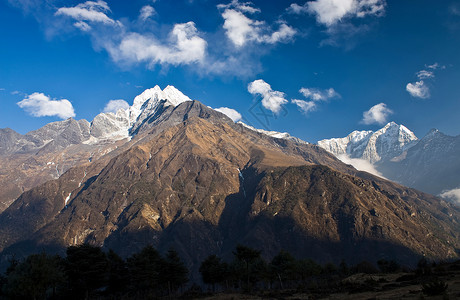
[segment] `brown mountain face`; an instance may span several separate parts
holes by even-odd
[[[262,250],[269,258],[284,248],[299,257],[311,257],[323,262],[346,260],[356,262],[365,259],[374,261],[380,258],[396,259],[405,264],[412,264],[422,255],[438,259],[459,257],[460,241],[460,212],[458,208],[439,199],[356,170],[342,163],[330,154],[316,146],[272,138],[232,122],[229,118],[195,101],[187,101],[175,107],[168,106],[158,115],[138,127],[136,137],[119,150],[94,161],[70,169],[58,179],[47,182],[22,194],[13,204],[0,215],[0,247],[4,259],[11,253],[30,253],[46,247],[57,250],[67,246],[87,242],[113,249],[123,255],[128,255],[151,243],[162,251],[173,246],[193,269],[211,253],[229,257],[236,244],[242,243]]]
[[[10,129],[0,129],[0,187],[0,213],[4,210],[25,191],[51,180],[58,178],[72,167],[78,166],[101,157],[123,145],[127,140],[101,142],[97,143],[84,143],[90,136],[89,123],[85,120],[77,121],[69,117],[67,120],[48,124],[41,128],[24,135],[19,134]]]

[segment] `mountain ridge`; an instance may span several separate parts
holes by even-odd
[[[238,242],[264,249],[269,257],[286,248],[299,257],[307,255],[320,261],[365,259],[374,260],[385,257],[412,264],[423,255],[440,259],[458,257],[460,211],[452,205],[436,198],[359,171],[342,163],[331,154],[317,146],[269,136],[252,130],[209,108],[197,101],[187,101],[175,106],[167,105],[152,121],[143,124],[133,139],[113,151],[90,162],[71,168],[57,179],[44,183],[24,193],[0,215],[0,238],[1,258],[4,262],[14,253],[27,254],[39,248],[59,252],[67,246],[86,242],[113,249],[126,257],[150,243],[163,251],[173,246],[196,273],[200,262],[210,253],[228,257]]]
[[[400,132],[406,133],[391,136],[391,140],[387,143],[394,146],[386,149],[382,147],[379,149],[366,138],[360,138],[356,143],[350,142],[352,137],[358,133],[366,133],[370,135],[375,135],[373,131],[359,132],[355,131],[346,137],[318,141],[318,145],[338,157],[345,154],[352,158],[362,159],[372,164],[379,173],[389,179],[400,183],[435,195],[439,195],[446,191],[458,188],[460,183],[456,178],[460,171],[460,161],[458,155],[460,148],[460,135],[455,137],[446,135],[436,129],[431,129],[423,138],[419,139],[409,130],[402,125],[391,122],[375,133],[385,129],[398,126]],[[367,153],[361,149],[372,149]]]

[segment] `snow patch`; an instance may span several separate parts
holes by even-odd
[[[261,133],[274,138],[290,140],[303,144],[309,144],[309,143],[300,139],[296,137],[291,136],[289,133],[285,132],[269,131],[261,129],[258,129],[252,126],[246,124],[240,121],[236,123],[239,124],[247,128],[256,132]]]
[[[66,197],[65,201],[65,205],[67,205],[67,204],[70,199],[72,193],[68,193],[70,194]]]

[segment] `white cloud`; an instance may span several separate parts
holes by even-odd
[[[281,24],[279,30],[274,32],[269,35],[264,35],[263,37],[259,37],[258,41],[262,41],[269,44],[274,44],[280,42],[288,41],[292,39],[295,35],[297,33],[296,30],[286,24],[282,23],[284,24]]]
[[[322,90],[314,88],[300,88],[300,93],[304,95],[307,99],[311,99],[313,101],[325,101],[332,98],[337,98],[341,96],[332,88],[326,89],[327,90]]]
[[[460,205],[460,188],[456,188],[458,189],[447,190],[449,191],[443,191],[439,196],[443,198],[451,201]]]
[[[385,178],[381,173],[377,171],[373,164],[366,160],[365,159],[351,158],[346,154],[341,154],[337,156],[337,158],[346,164],[350,164],[351,165],[358,170],[367,172],[380,177]]]
[[[149,5],[147,5],[141,8],[143,9],[140,10],[139,19],[140,19],[144,21],[148,19],[150,17],[156,14],[156,13],[155,9],[151,6]]]
[[[0,91],[5,91],[5,88],[0,88]]]
[[[428,87],[423,80],[418,81],[413,83],[409,83],[406,85],[406,89],[412,97],[415,97],[425,99],[430,97],[430,92]]]
[[[379,124],[381,125],[387,123],[387,119],[389,115],[393,113],[393,111],[388,108],[387,107],[385,103],[380,103],[372,107],[367,111],[363,113],[363,118],[362,123],[367,125],[372,124]]]
[[[110,112],[115,113],[120,109],[125,109],[126,111],[129,107],[129,105],[125,100],[119,99],[117,100],[110,100],[105,106],[103,110],[104,113]]]
[[[253,14],[260,11],[259,9],[252,7],[252,3],[241,3],[234,0],[230,4],[226,5],[221,4],[216,7],[221,9],[224,8],[222,15],[225,21],[223,27],[229,40],[237,47],[241,47],[250,42],[273,44],[280,42],[289,42],[295,35],[297,33],[295,29],[282,22],[278,30],[273,32],[265,22],[254,20],[244,14]]]
[[[376,16],[378,17],[383,15],[385,11],[385,7],[386,3],[385,0],[318,0],[314,1],[309,1],[301,6],[294,3],[288,8],[288,12],[296,14],[310,13],[316,16],[317,22],[329,27],[334,25],[346,18],[351,18],[355,17],[362,18],[368,16]]]
[[[233,109],[226,107],[219,107],[221,108],[216,108],[215,110],[220,112],[226,115],[235,122],[236,122],[242,119],[242,118],[241,114],[237,111]]]
[[[81,21],[74,23],[74,26],[79,29],[85,32],[87,32],[91,30],[91,26],[85,22]]]
[[[285,98],[285,94],[281,92],[272,90],[271,86],[263,80],[259,79],[252,82],[248,85],[248,92],[254,95],[258,94],[263,97],[262,102],[263,107],[271,111],[276,114],[281,110],[281,106],[289,102]]]
[[[437,62],[431,65],[426,65],[426,68],[434,70],[439,69],[445,69],[446,67],[442,65],[439,65]]]
[[[74,7],[64,7],[57,10],[56,15],[62,15],[70,17],[78,21],[74,26],[90,34],[96,49],[105,49],[116,63],[127,65],[142,63],[146,63],[149,67],[153,67],[157,64],[167,65],[168,64],[177,65],[203,62],[206,55],[207,42],[200,37],[193,21],[174,25],[169,35],[168,39],[162,40],[158,39],[155,35],[133,32],[124,27],[120,21],[111,19],[105,14],[111,10],[105,1],[98,1],[87,1]],[[155,13],[154,7],[147,5],[140,10],[139,18],[144,21]],[[102,27],[97,27],[97,30],[91,30],[91,26],[86,22],[97,22],[104,25],[118,25],[114,31],[112,26],[109,33]]]
[[[317,105],[315,101],[307,101],[303,100],[293,99],[291,102],[297,105],[302,112],[306,114],[307,114],[312,111],[316,110]]]
[[[302,88],[298,91],[305,97],[311,101],[300,100],[298,99],[293,99],[291,102],[297,105],[300,110],[304,113],[307,114],[317,109],[318,102],[326,101],[332,98],[338,98],[341,96],[332,88],[324,90],[319,89],[315,88]]]
[[[176,24],[170,34],[170,43],[163,43],[152,36],[143,35],[138,33],[130,33],[123,37],[121,42],[117,45],[108,44],[107,49],[114,61],[132,64],[134,63],[145,62],[152,66],[156,64],[171,64],[176,65],[193,63],[203,61],[206,53],[207,42],[198,35],[198,32],[193,22]]]
[[[50,116],[56,116],[62,119],[66,119],[70,117],[75,117],[74,109],[70,101],[66,99],[57,100],[53,99],[41,93],[36,92],[27,96],[27,97],[21,101],[17,103],[19,107],[23,108],[27,112],[33,116],[37,117]]]
[[[105,1],[97,0],[99,1],[88,1],[79,4],[74,7],[63,7],[58,9],[55,15],[61,15],[68,16],[78,21],[84,21],[97,22],[105,24],[116,24],[117,22],[107,16],[105,12],[110,12],[110,9]]]
[[[243,12],[249,13],[253,14],[254,13],[260,12],[260,9],[256,8],[253,7],[251,2],[245,2],[241,3],[237,0],[232,0],[232,2],[228,4],[220,4],[216,6],[221,9],[233,8]]]
[[[426,69],[418,71],[415,76],[420,80],[406,85],[406,91],[413,97],[425,99],[430,97],[430,90],[425,81],[423,80],[427,80],[435,78],[435,74],[434,71],[438,69],[445,69],[445,66],[440,65],[437,63],[430,65],[425,65]]]
[[[307,3],[306,3],[303,5],[302,6],[297,4],[298,3],[292,3],[287,9],[288,12],[294,14],[301,14],[308,13],[308,10]]]
[[[247,17],[242,13],[238,11],[231,9],[226,9],[222,14],[222,16],[225,20],[223,27],[226,31],[226,35],[232,42],[235,46],[240,47],[244,45],[248,40],[254,40],[258,36],[257,29],[255,22]]]
[[[432,71],[422,70],[418,72],[417,72],[416,76],[420,79],[434,78],[434,73]]]

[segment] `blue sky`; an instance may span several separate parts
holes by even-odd
[[[23,134],[49,123],[70,117],[91,120],[102,111],[109,101],[122,99],[131,104],[134,97],[146,89],[158,85],[162,88],[173,85],[191,98],[215,108],[226,107],[238,111],[244,122],[262,129],[284,131],[310,142],[333,137],[342,137],[354,130],[376,130],[391,120],[404,125],[421,138],[433,127],[451,135],[460,135],[460,1],[321,0],[309,1],[272,1],[142,0],[124,1],[0,0],[0,128],[9,127]]]

